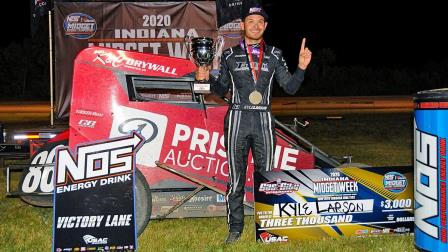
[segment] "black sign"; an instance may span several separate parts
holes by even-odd
[[[135,154],[145,140],[139,135],[135,133],[133,135],[123,138],[117,138],[91,144],[85,144],[77,147],[76,156],[67,148],[57,149],[54,198],[53,251],[88,251],[92,250],[99,251],[103,250],[108,251],[121,250],[132,251],[136,249],[136,224],[134,206],[134,190]]]

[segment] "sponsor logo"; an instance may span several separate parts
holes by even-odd
[[[152,197],[152,202],[153,204],[158,203],[164,203],[168,201],[169,200],[165,197],[160,196],[156,194],[153,194]]]
[[[370,232],[367,230],[356,230],[355,233],[356,235],[360,235],[367,234]]]
[[[217,203],[221,203],[226,202],[225,196],[221,194],[217,194],[216,197],[216,201]]]
[[[134,132],[133,135],[122,138],[113,139],[93,144],[88,144],[77,147],[77,157],[73,158],[71,151],[67,148],[58,148],[56,178],[56,185],[62,185],[67,183],[69,177],[72,182],[80,181],[86,179],[105,177],[115,174],[132,171],[134,162],[134,154],[138,149],[143,141],[142,137]]]
[[[276,181],[270,181],[266,183],[261,183],[259,189],[260,192],[264,192],[266,194],[283,195],[283,194],[295,192],[299,190],[299,184],[296,184],[279,179]]]
[[[157,64],[152,62],[149,62],[141,60],[136,60],[122,53],[117,55],[112,52],[108,51],[100,50],[95,50],[94,53],[97,57],[93,59],[93,62],[98,62],[104,65],[109,65],[113,67],[123,67],[135,70],[144,72],[149,71],[161,72],[167,74],[173,75],[174,76],[179,75],[176,73],[177,69],[170,66]]]
[[[382,230],[378,229],[373,229],[369,232],[371,232],[371,234],[381,234],[382,232]]]
[[[47,5],[47,1],[41,0],[36,0],[34,1],[35,5],[36,6],[43,7]]]
[[[86,110],[80,109],[76,109],[75,113],[78,114],[87,116],[102,117],[104,116],[104,114],[99,112]]]
[[[83,238],[84,242],[88,245],[98,245],[107,244],[108,242],[108,238],[97,238],[91,235],[84,235]]]
[[[270,233],[266,232],[264,232],[259,235],[263,243],[283,242],[287,242],[288,240],[288,236],[280,236],[274,235]]]
[[[197,205],[191,205],[187,206],[184,206],[184,210],[187,211],[199,211],[203,209],[203,206]]]
[[[155,138],[158,134],[158,129],[157,125],[153,122],[147,119],[143,118],[132,118],[127,120],[126,120],[119,125],[118,128],[119,133],[126,135],[130,134],[133,131],[135,131],[142,135],[145,139],[145,143],[148,143],[155,139]]]
[[[384,175],[383,182],[383,184],[384,188],[394,193],[399,193],[405,190],[408,184],[407,179],[403,174],[396,172],[389,172]]]
[[[183,200],[186,196],[185,195],[175,194],[171,194],[169,197],[169,201],[172,202],[176,203]]]
[[[402,227],[398,227],[392,230],[394,231],[392,232],[397,233],[406,233],[410,232],[410,228]]]
[[[235,66],[234,71],[247,71],[249,70],[249,66],[247,62],[236,62],[236,68]],[[267,63],[262,63],[262,65],[261,69],[263,72],[267,72],[269,71]],[[255,69],[258,69],[258,64],[256,61],[254,64]]]
[[[209,212],[213,213],[219,211],[225,212],[226,210],[226,206],[224,205],[222,206],[211,205],[207,206],[208,213]]]
[[[252,7],[249,9],[249,13],[258,13],[262,11],[263,10],[259,7]]]
[[[96,121],[91,120],[81,119],[78,123],[77,125],[81,127],[88,128],[95,128],[96,122]]]
[[[213,199],[212,195],[201,195],[199,196],[194,196],[190,199],[187,201],[190,203],[207,202],[212,202],[213,200],[211,199]]]
[[[358,191],[358,182],[355,181],[347,177],[330,177],[328,178],[322,178],[321,181],[315,181],[313,185],[313,190],[315,195],[329,195],[338,194],[353,193],[357,193]]]
[[[431,220],[439,216],[439,196],[438,165],[438,137],[419,130],[414,121],[414,137],[415,141],[414,146],[424,146],[420,148],[416,147],[415,149],[414,172],[415,179],[414,196],[416,206],[414,211],[415,217],[415,226],[422,232],[435,239],[439,239],[439,234],[441,233],[438,226],[434,224]]]
[[[92,37],[95,35],[97,28],[96,20],[90,16],[86,14],[82,13],[70,13],[65,19],[63,25],[65,32],[65,34],[77,39],[87,39]]]
[[[143,164],[149,166],[155,166],[155,161],[159,160],[166,131],[168,120],[166,116],[145,111],[123,106],[117,108],[118,112],[115,114],[121,114],[120,118],[114,118],[111,129],[110,137],[114,137],[128,135],[130,132],[135,131],[140,132],[144,139],[144,144],[136,156],[136,160],[137,164]]]

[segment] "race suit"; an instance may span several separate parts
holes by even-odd
[[[224,131],[227,154],[229,179],[226,194],[228,223],[230,232],[242,232],[244,212],[243,202],[248,154],[251,149],[254,162],[255,171],[267,171],[272,170],[275,150],[274,118],[271,114],[271,101],[274,77],[286,93],[293,94],[298,90],[304,78],[304,70],[298,68],[292,76],[289,72],[286,63],[280,50],[272,46],[262,45],[255,45],[249,49],[244,42],[238,45],[223,51],[218,78],[211,78],[211,90],[222,97],[230,90],[232,95],[225,121]],[[259,70],[259,54],[262,54],[261,74],[257,73],[258,79],[254,81],[252,69]],[[259,93],[258,99],[249,98],[256,89]],[[252,57],[250,62],[249,52]],[[263,48],[261,53],[259,47]]]

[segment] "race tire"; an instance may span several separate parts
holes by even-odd
[[[52,207],[53,205],[53,196],[52,194],[50,195],[45,195],[27,196],[21,196],[21,199],[28,204],[39,207]]]
[[[135,203],[135,207],[137,230],[137,235],[140,236],[144,231],[150,220],[151,215],[152,211],[152,197],[150,189],[145,177],[138,169],[136,169],[135,190],[136,196]]]
[[[135,202],[135,211],[136,215],[137,233],[139,237],[142,234],[149,222],[152,211],[152,198],[150,189],[148,184],[143,174],[137,169],[136,171],[135,186],[136,199]],[[53,195],[43,195],[41,196],[37,195],[35,196],[21,196],[21,199],[25,202],[31,205],[41,207],[53,207]]]

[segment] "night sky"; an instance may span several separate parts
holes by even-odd
[[[308,45],[313,52],[317,52],[322,48],[330,48],[334,50],[338,65],[361,65],[374,67],[379,66],[419,66],[432,61],[438,61],[448,58],[448,36],[447,21],[443,19],[445,9],[440,6],[430,5],[430,2],[412,4],[404,1],[394,1],[393,5],[384,1],[362,1],[355,5],[339,1],[332,3],[328,1],[294,1],[264,0],[263,4],[270,17],[269,24],[265,36],[268,43],[284,50],[288,63],[296,61],[301,37],[307,37]],[[29,35],[29,1],[22,0],[18,1],[10,1],[10,6],[16,10],[13,19],[5,15],[1,16],[3,27],[0,46],[4,46],[13,41],[19,42]]]
[[[425,4],[418,2],[414,5],[408,2],[392,1],[393,5],[384,1],[362,1],[357,5],[340,2],[330,4],[325,1],[294,1],[293,6],[286,6],[283,1],[265,0],[266,8],[271,17],[268,30],[265,37],[271,43],[291,53],[299,51],[299,38],[306,36],[310,49],[315,52],[322,48],[331,48],[335,51],[338,64],[374,66],[418,66],[433,61],[439,61],[448,57],[448,37],[447,20],[442,18],[447,15],[440,6]],[[290,46],[295,42],[296,46]]]

